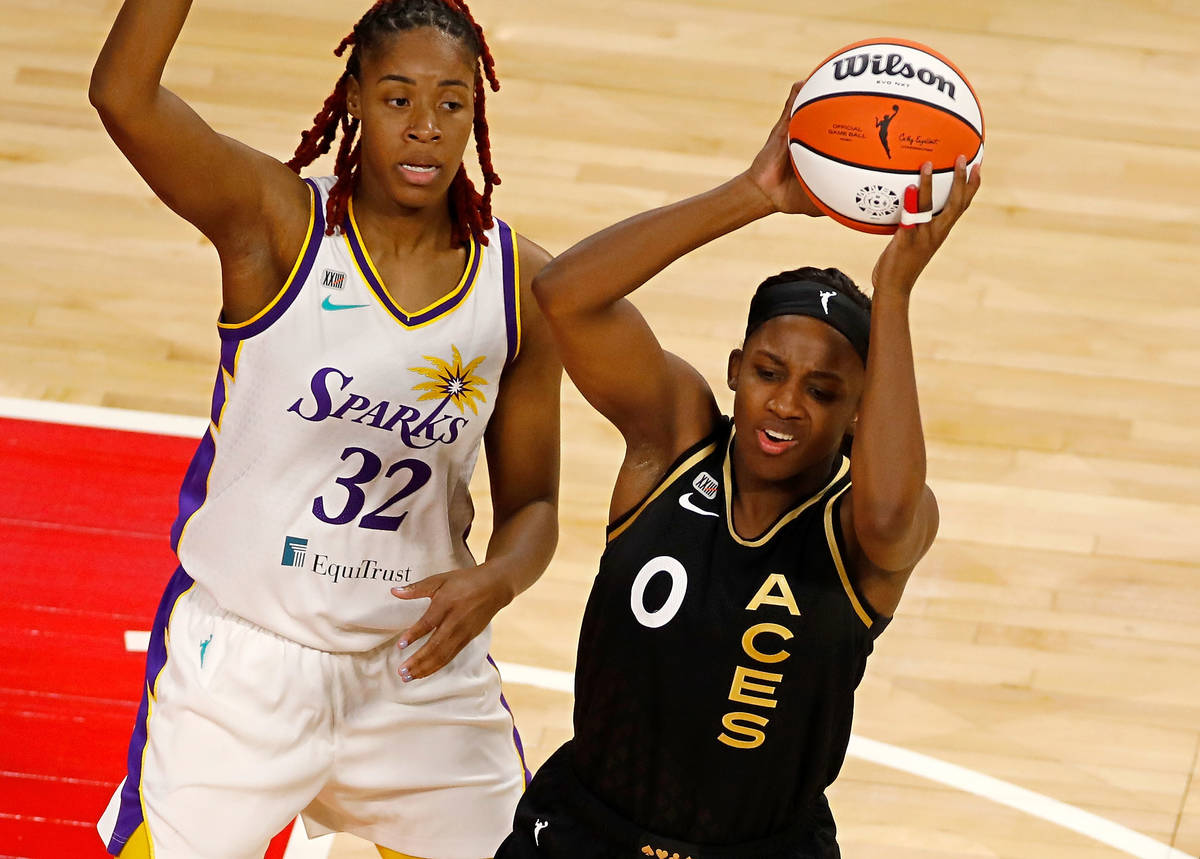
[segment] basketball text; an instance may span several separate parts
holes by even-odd
[[[952,99],[955,99],[955,83],[946,80],[943,76],[925,68],[916,69],[899,54],[893,53],[885,55],[881,54],[859,53],[851,56],[840,58],[834,63],[834,78],[839,81],[851,77],[857,77],[869,72],[876,75],[887,75],[892,77],[915,78],[922,83],[936,88]]]

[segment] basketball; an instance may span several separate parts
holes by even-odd
[[[927,161],[933,164],[933,212],[944,207],[953,179],[954,161],[959,154],[966,156],[969,169],[983,158],[984,125],[979,101],[964,75],[946,57],[919,43],[898,39],[872,39],[848,45],[824,60],[812,73],[793,101],[789,126],[789,149],[797,177],[817,206],[838,222],[867,233],[890,234],[897,230],[906,187],[918,184],[920,167]]]

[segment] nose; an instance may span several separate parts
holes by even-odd
[[[766,408],[777,417],[784,419],[791,419],[803,416],[801,392],[796,385],[779,385],[772,393],[766,403]]]
[[[411,122],[406,133],[407,139],[413,142],[426,143],[438,142],[441,138],[441,133],[437,123],[435,111],[429,108],[419,108],[413,113]]]

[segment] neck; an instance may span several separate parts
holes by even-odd
[[[743,526],[737,530],[745,536],[761,533],[788,510],[817,493],[829,482],[840,462],[840,453],[836,451],[800,472],[781,480],[771,480],[754,475],[745,465],[745,457],[740,445],[749,441],[735,434],[731,454],[731,467],[734,485],[731,489],[733,493],[732,506],[736,522]]]
[[[371,234],[371,247],[406,256],[422,251],[450,250],[453,227],[448,203],[444,200],[439,204],[418,208],[406,207],[379,193],[364,189],[365,183],[360,182],[353,195],[354,218],[359,230]]]

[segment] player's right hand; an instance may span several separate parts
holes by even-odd
[[[779,118],[773,127],[766,142],[747,171],[747,175],[778,212],[819,216],[824,214],[813,202],[797,179],[790,157],[788,127],[791,115],[791,106],[804,81],[797,81],[792,86]]]

